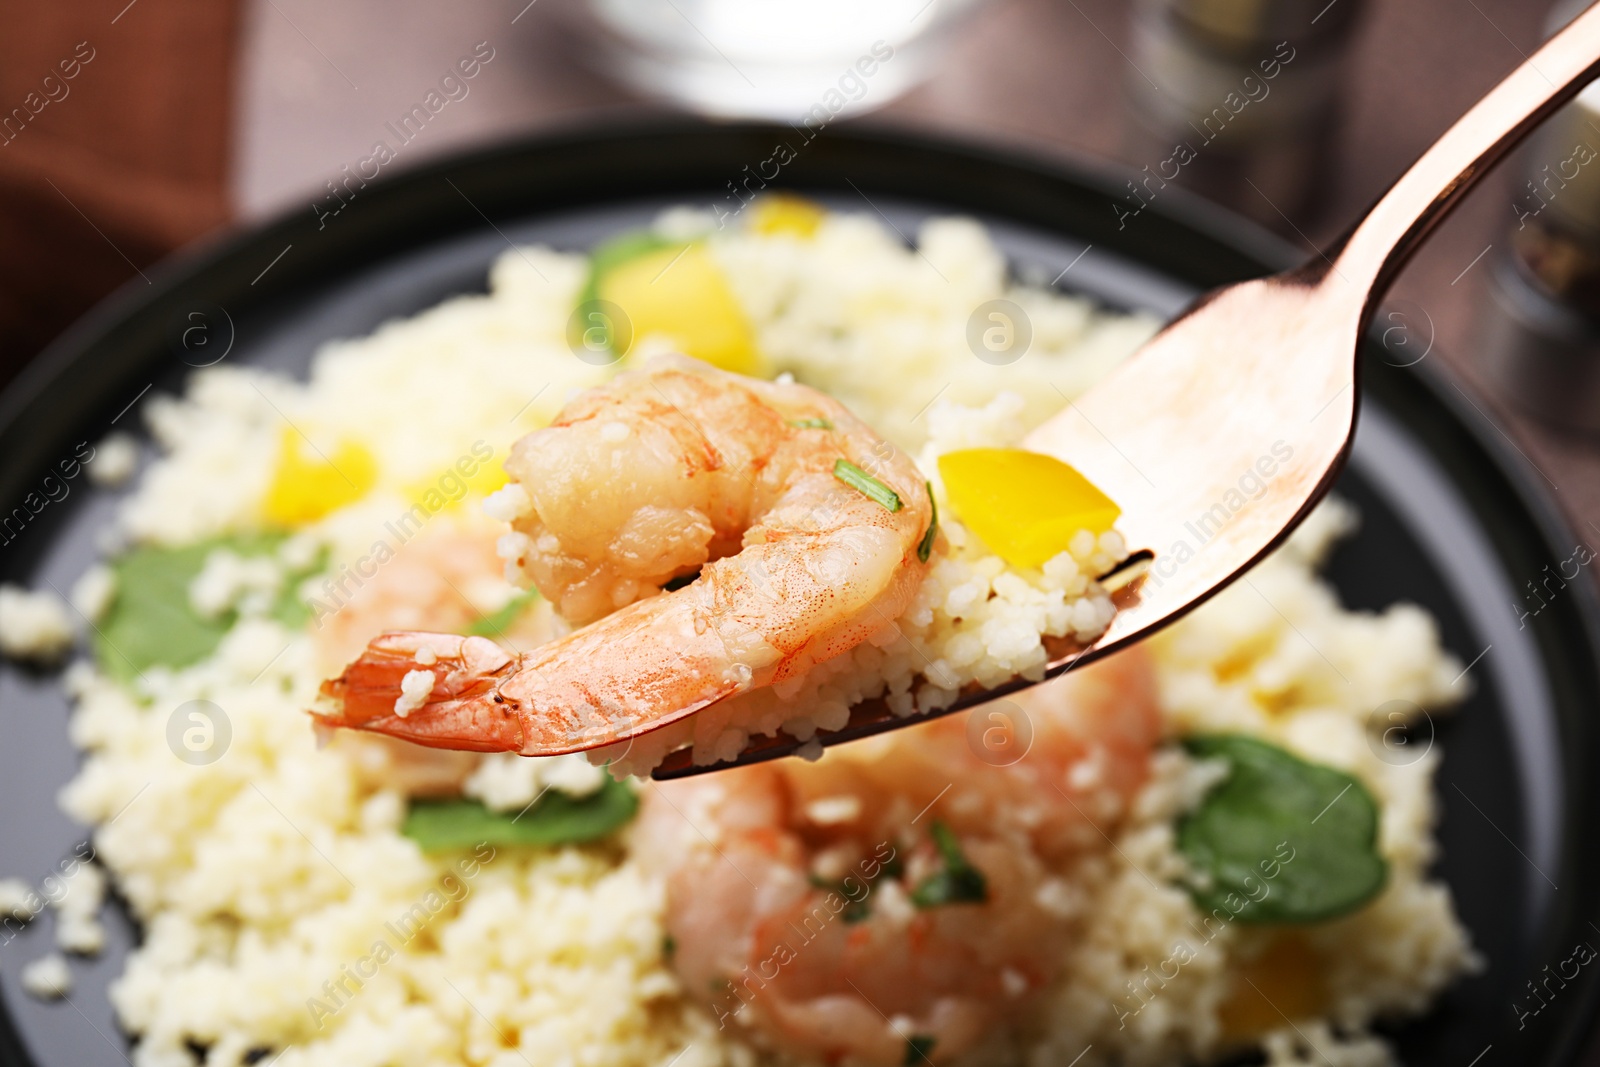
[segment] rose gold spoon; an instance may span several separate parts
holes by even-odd
[[[1290,272],[1228,286],[1203,296],[1102,383],[1028,436],[1024,447],[1057,456],[1076,467],[1124,509],[1118,527],[1130,545],[1145,547],[1135,568],[1122,568],[1108,582],[1120,587],[1118,613],[1104,634],[1088,646],[1053,646],[1047,677],[1109,654],[1152,634],[1227,586],[1284,540],[1328,491],[1353,441],[1358,396],[1356,355],[1376,304],[1409,257],[1473,184],[1528,133],[1600,71],[1600,4],[1577,17],[1495,87],[1428,149],[1333,250]],[[1019,679],[993,690],[972,686],[948,709],[901,718],[877,700],[857,705],[846,728],[817,736],[827,746],[970,708],[1033,683]],[[695,767],[690,748],[673,753],[655,772],[656,778],[671,778],[792,754],[801,743],[782,736],[754,739],[734,762]]]

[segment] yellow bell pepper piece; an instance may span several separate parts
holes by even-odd
[[[471,476],[462,478],[457,469],[444,468],[429,480],[414,483],[407,488],[405,495],[412,504],[421,503],[432,512],[446,508],[457,509],[467,500],[485,496],[505,486],[509,480],[500,461],[491,461],[480,464]]]
[[[378,470],[377,463],[371,452],[359,443],[342,438],[330,454],[319,454],[296,430],[285,428],[281,437],[278,461],[263,504],[266,520],[275,525],[294,527],[314,521],[364,496],[376,484]]]
[[[939,457],[938,467],[950,503],[958,519],[993,552],[1017,567],[1038,567],[1068,547],[1073,535],[1084,529],[1097,535],[1110,530],[1121,513],[1119,507],[1071,466],[1047,455],[1018,449],[982,448],[949,452]]]
[[[786,235],[804,239],[813,237],[827,214],[827,210],[809,199],[788,194],[769,194],[758,199],[751,207],[749,230],[764,236]]]
[[[627,316],[631,330],[629,350],[647,335],[667,336],[681,351],[728,371],[750,375],[761,374],[764,365],[757,351],[753,330],[710,252],[701,243],[682,247],[667,247],[632,258],[607,272],[598,282],[598,296],[619,306]]]
[[[1232,988],[1219,1010],[1219,1018],[1225,1039],[1249,1039],[1284,1026],[1284,1017],[1296,1021],[1319,1017],[1326,1007],[1327,993],[1322,964],[1313,949],[1300,936],[1284,935],[1277,939],[1258,956],[1237,963],[1232,970]]]

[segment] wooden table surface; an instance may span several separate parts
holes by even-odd
[[[246,218],[312,203],[341,167],[367,155],[374,140],[459,57],[486,40],[496,52],[465,100],[451,104],[406,151],[401,166],[447,151],[598,114],[625,114],[647,105],[575,65],[557,30],[560,0],[462,0],[445,6],[429,0],[249,0],[246,11],[235,176],[235,199]],[[1536,45],[1548,3],[1528,0],[1371,0],[1355,38],[1346,83],[1347,113],[1328,196],[1315,210],[1280,227],[1309,254],[1352,221],[1445,127]],[[875,119],[1148,165],[1125,153],[1124,56],[1129,31],[1126,0],[1008,0],[985,12],[961,37],[931,80],[878,112]],[[1411,263],[1391,294],[1426,308],[1438,332],[1429,358],[1444,360],[1531,463],[1586,539],[1600,547],[1600,444],[1559,435],[1516,413],[1488,388],[1473,364],[1474,311],[1484,298],[1486,248],[1504,241],[1510,221],[1512,174],[1505,168],[1484,181]]]

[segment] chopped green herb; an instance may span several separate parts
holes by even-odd
[[[938,516],[937,505],[933,495],[930,482],[925,482],[932,513],[930,524],[919,544],[917,554],[920,562],[926,563],[930,557],[931,552],[938,529]]]
[[[903,1059],[903,1067],[915,1067],[925,1062],[932,1062],[929,1058],[937,1043],[937,1039],[930,1035],[913,1035],[907,1039],[905,1053]]]
[[[531,604],[538,599],[539,594],[535,591],[530,590],[514,596],[499,610],[479,618],[467,624],[463,631],[464,636],[493,637],[502,636],[505,630],[511,627]]]
[[[926,908],[965,903],[984,903],[988,900],[986,878],[965,856],[954,833],[940,821],[934,821],[930,828],[931,835],[944,863],[943,869],[928,876],[913,889],[909,897],[917,907]]]
[[[1244,735],[1192,735],[1184,744],[1195,757],[1227,760],[1231,771],[1177,827],[1177,844],[1200,880],[1189,890],[1199,907],[1250,923],[1309,923],[1347,914],[1371,900],[1385,884],[1388,867],[1377,849],[1378,805],[1360,780],[1333,768],[1308,762],[1278,747]]]
[[[134,548],[109,563],[116,576],[114,600],[96,630],[94,648],[97,663],[115,680],[126,682],[151,666],[186,667],[212,655],[239,616],[232,609],[215,618],[202,617],[190,607],[189,588],[212,551],[225,548],[242,557],[272,556],[287,536],[279,531],[216,538],[178,547],[148,546]],[[320,556],[310,568],[288,571],[269,615],[290,628],[301,628],[311,616],[310,608],[298,598],[298,585],[309,575],[323,569],[326,561]]]
[[[848,902],[840,914],[842,921],[847,925],[866,920],[871,914],[871,909],[867,897],[863,897],[857,901],[846,896]]]
[[[639,804],[633,788],[608,776],[598,792],[578,799],[552,789],[523,812],[493,812],[477,801],[462,799],[440,800],[413,800],[401,832],[429,852],[484,844],[512,846],[545,846],[592,841],[608,835],[632,819]]]
[[[672,578],[660,587],[665,592],[675,591],[692,584],[700,577],[700,570]]]
[[[896,854],[893,858],[883,864],[880,877],[899,880],[904,876],[904,865],[902,859]]]
[[[670,934],[665,934],[662,940],[662,955],[665,960],[671,961],[675,955],[677,947],[676,939]]]
[[[847,902],[839,914],[841,918],[848,925],[867,919],[871,913],[868,897],[864,895],[859,899],[853,898],[847,887],[847,880],[835,883],[822,878],[814,873],[810,873],[807,877],[809,885],[824,892],[837,894]]]
[[[649,230],[642,230],[625,233],[602,243],[592,250],[589,259],[589,271],[578,295],[576,307],[582,309],[600,299],[600,289],[606,275],[627,262],[664,248],[682,246],[684,242],[669,240]],[[602,314],[593,320],[604,336],[603,347],[610,349],[616,347],[616,326],[607,315]]]
[[[606,274],[629,261],[662,249],[684,243],[666,239],[650,230],[639,230],[621,234],[598,245],[590,252],[589,270],[578,298],[579,307],[598,298],[600,285]]]
[[[899,511],[903,505],[897,493],[850,461],[841,458],[836,461],[833,470],[835,478],[865,495],[891,512]]]
[[[805,419],[788,420],[788,425],[794,428],[832,430],[834,425],[829,420],[822,418],[805,418]]]

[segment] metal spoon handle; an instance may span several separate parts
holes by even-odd
[[[1371,311],[1412,253],[1482,175],[1488,171],[1550,114],[1573,98],[1600,70],[1600,5],[1592,5],[1552,37],[1473,106],[1396,181],[1348,237],[1334,259],[1332,270],[1338,279],[1370,290],[1367,311]]]

